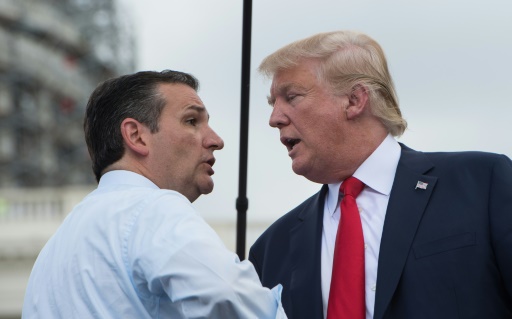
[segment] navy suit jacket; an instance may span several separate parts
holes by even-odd
[[[403,319],[512,318],[512,162],[506,156],[480,152],[440,153],[424,153],[415,151],[401,145],[402,149],[387,209],[380,247],[374,315],[375,319]],[[321,242],[324,198],[328,188],[325,184],[320,191],[278,220],[264,232],[250,249],[249,258],[256,269],[264,286],[273,287],[279,283],[283,285],[282,303],[289,319],[323,319],[320,265]],[[426,189],[416,188],[418,181],[428,183]]]

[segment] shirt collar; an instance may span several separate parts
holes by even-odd
[[[380,194],[387,196],[390,194],[401,152],[400,146],[396,140],[389,133],[386,137],[373,153],[365,160],[355,172],[353,176],[361,180],[364,184]],[[341,182],[338,183],[328,184],[329,190],[326,203],[329,211],[332,215],[336,210],[338,204],[339,190]]]
[[[129,171],[123,170],[114,170],[106,173],[101,177],[97,188],[102,188],[111,186],[122,185],[130,185],[158,189],[160,188],[150,180],[140,174]]]

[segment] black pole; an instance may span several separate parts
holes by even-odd
[[[247,196],[247,172],[248,150],[249,103],[250,93],[250,73],[251,37],[252,15],[252,0],[244,0],[243,9],[242,49],[241,86],[241,112],[240,135],[239,181],[239,194],[236,201],[237,217],[236,252],[240,260],[245,260],[246,232],[248,201]]]

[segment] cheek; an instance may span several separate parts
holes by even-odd
[[[160,160],[165,161],[166,166],[171,170],[180,175],[186,174],[186,172],[191,170],[189,168],[194,160],[192,155],[190,152],[190,147],[186,144],[181,141],[174,140],[166,145],[161,146],[160,155]]]
[[[185,156],[184,160],[192,160],[193,155],[195,151],[198,147],[198,143],[193,137],[187,136],[183,136],[175,135],[172,139],[169,147],[172,147],[174,153],[178,156]]]
[[[340,133],[341,123],[335,118],[324,115],[320,117],[309,117],[301,124],[305,129],[304,131],[306,138],[315,141],[315,143],[322,143],[325,141],[329,141],[336,140]]]

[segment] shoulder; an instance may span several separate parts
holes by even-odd
[[[320,207],[323,207],[323,201],[325,197],[327,191],[327,187],[328,186],[324,185],[321,190],[316,193],[307,199],[277,220],[269,227],[268,231],[279,230],[283,228],[288,228],[296,223],[316,216],[316,213]]]
[[[491,171],[498,167],[504,166],[502,168],[512,167],[511,161],[506,155],[487,152],[475,151],[467,151],[463,152],[429,152],[423,153],[433,163],[435,167],[457,170],[461,169],[464,170],[473,170],[474,172],[485,171]]]
[[[477,151],[460,151],[458,152],[423,152],[426,156],[434,160],[447,160],[461,162],[459,161],[470,162],[492,162],[501,160],[505,158],[508,159],[508,157],[502,154],[493,153],[489,152]]]
[[[322,211],[325,195],[328,189],[327,185],[324,185],[319,191],[285,214],[274,222],[256,241],[253,247],[256,247],[262,245],[266,242],[271,242],[275,237],[288,236],[289,231],[302,222],[311,219],[317,218],[318,212]]]
[[[215,246],[223,246],[222,242],[215,232],[198,213],[187,198],[177,192],[166,190],[155,190],[145,198],[144,203],[137,207],[138,212],[126,233],[126,244],[133,260],[140,258],[150,264],[158,264],[182,252],[189,252],[193,255],[198,252],[197,247]],[[186,247],[196,247],[192,249]]]
[[[199,238],[212,236],[212,230],[192,205],[189,200],[178,192],[167,190],[154,190],[147,192],[144,199],[131,208],[132,212],[131,217],[125,220],[125,228],[124,235],[133,247],[137,247],[144,250],[158,242],[166,242],[168,251],[173,249],[170,247],[178,247]]]
[[[160,189],[152,192],[148,197],[147,204],[151,206],[151,205],[158,206],[163,206],[168,209],[173,208],[180,208],[184,209],[189,210],[189,209],[194,210],[192,204],[185,196],[178,192],[172,190]]]
[[[149,192],[143,202],[141,202],[137,210],[139,210],[138,223],[143,223],[154,228],[168,227],[175,224],[194,221],[202,224],[204,221],[186,197],[176,191],[160,189]]]
[[[435,170],[457,170],[461,169],[465,170],[470,169],[474,169],[478,171],[493,169],[497,165],[510,166],[512,162],[506,155],[488,152],[476,151],[443,152],[423,152],[414,150],[400,143],[402,150],[400,161],[401,164],[411,165],[415,165],[419,162],[428,162],[432,164]]]

